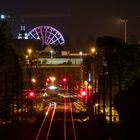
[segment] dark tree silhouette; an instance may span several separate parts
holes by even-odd
[[[0,117],[4,117],[3,119],[7,120],[12,117],[12,119],[15,115],[14,114],[14,107],[16,104],[17,110],[18,113],[18,102],[19,96],[22,92],[21,93],[22,81],[22,73],[21,68],[19,64],[19,58],[14,49],[12,42],[10,26],[9,21],[8,23],[7,19],[3,19],[5,20],[0,21],[0,78],[0,101]],[[15,102],[15,96],[17,100]],[[12,109],[12,113],[11,111]]]
[[[124,140],[131,139],[138,139],[140,138],[139,133],[139,128],[138,130],[139,125],[138,124],[140,116],[140,112],[139,108],[140,104],[139,99],[139,91],[140,79],[137,79],[132,87],[127,90],[125,90],[116,95],[115,99],[114,100],[114,105],[118,111],[121,117],[120,120],[120,126],[122,134],[122,136]]]
[[[138,110],[138,105],[139,107],[138,100],[139,87],[137,86],[140,82],[135,80],[136,78],[140,79],[140,46],[138,45],[133,45],[127,44],[116,38],[110,37],[108,37],[104,36],[106,37],[101,37],[97,39],[98,55],[99,59],[104,56],[106,61],[107,61],[107,67],[108,71],[109,83],[110,84],[106,85],[108,90],[106,90],[106,93],[109,92],[109,98],[113,100],[115,96],[114,105],[117,109],[120,115],[120,127],[123,133],[123,138],[126,139],[134,139],[131,137],[135,137],[137,128],[135,127],[138,121],[138,117],[140,113]],[[112,102],[110,99],[110,106]],[[101,61],[100,61],[101,64],[103,62]],[[118,87],[117,89],[116,91],[116,87]],[[136,132],[134,133],[131,132]]]

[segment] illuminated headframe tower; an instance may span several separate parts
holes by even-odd
[[[23,18],[21,24],[20,28],[20,32],[18,34],[18,39],[28,39],[28,38],[27,34],[25,30],[25,25],[24,20]]]

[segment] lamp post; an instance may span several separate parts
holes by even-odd
[[[31,76],[32,66],[31,57],[32,49],[29,49],[27,50],[28,54],[28,66],[29,64],[28,70],[28,74],[29,78],[28,76],[29,80],[28,78],[29,86],[31,89]]]
[[[53,86],[56,79],[56,77],[52,76],[49,77],[49,78],[51,82],[51,83]]]
[[[92,82],[94,79],[94,74],[95,76],[94,67],[94,56],[96,53],[96,48],[94,46],[92,49],[91,47],[91,51],[92,61]]]
[[[83,65],[80,66],[80,82],[82,86],[83,84]],[[81,61],[81,65],[83,63],[83,52],[81,51],[80,50],[79,54]]]
[[[82,58],[83,52],[81,51],[79,52],[80,58]]]
[[[91,63],[90,66],[90,70],[91,78],[89,74],[88,81],[88,88],[89,94],[88,92],[90,100],[89,103],[90,101],[89,105],[90,111],[90,116],[89,117],[92,124],[93,115],[94,111],[93,108],[94,110],[93,106],[94,108],[94,94],[93,96],[94,92],[93,82],[95,78],[95,76],[94,72],[95,74],[94,69],[94,57],[96,53],[96,48],[94,47],[92,48],[91,48],[90,52],[91,50],[90,63]]]
[[[33,89],[34,88],[36,83],[36,79],[34,78],[31,79],[32,85]]]
[[[32,78],[32,83],[36,83],[36,79],[34,78]]]
[[[91,51],[92,55],[95,54],[96,50],[94,46],[92,49],[91,47]]]
[[[29,59],[32,52],[32,49],[29,48],[27,51],[29,55]]]
[[[53,50],[50,51],[51,57],[51,64],[52,64],[53,52]]]
[[[53,57],[53,50],[50,51],[51,55],[51,60]]]
[[[123,23],[124,25],[124,40],[126,43],[127,39],[127,25],[128,19],[120,19],[120,23]]]

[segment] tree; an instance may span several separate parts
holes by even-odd
[[[136,131],[136,127],[135,126],[137,123],[138,119],[137,119],[140,113],[138,110],[138,94],[139,88],[140,80],[134,80],[136,79],[140,79],[140,46],[138,45],[132,45],[125,43],[122,42],[118,39],[111,37],[102,37],[97,39],[97,48],[99,52],[98,56],[100,57],[100,58],[104,56],[106,61],[107,61],[107,68],[109,73],[108,78],[109,76],[109,85],[107,85],[108,91],[111,93],[111,90],[114,89],[113,94],[115,99],[114,100],[114,105],[118,111],[120,115],[120,121],[121,125],[120,129],[123,125],[123,131],[122,129],[125,139],[135,139],[131,137],[133,136],[136,137],[137,133],[131,133],[132,129]],[[116,85],[118,88],[118,90],[116,90]],[[112,94],[108,96],[111,98]],[[111,105],[111,101],[110,102],[110,107]]]
[[[139,105],[139,91],[140,79],[136,79],[132,87],[126,90],[124,90],[119,93],[115,96],[114,105],[115,107],[118,111],[121,116],[120,121],[121,121],[120,126],[121,124],[121,131],[123,131],[122,136],[123,134],[123,139],[138,139],[139,135],[138,129],[137,128],[139,127],[138,124],[140,116]]]
[[[109,70],[109,65],[111,65],[112,69],[113,80],[113,84],[115,85],[122,84],[118,87],[121,88],[127,88],[133,84],[134,79],[140,77],[140,46],[138,45],[131,45],[124,43],[120,40],[118,38],[108,37],[104,36],[106,37],[101,37],[97,39],[96,43],[97,45],[98,57],[100,57],[100,61],[102,56],[104,56],[106,61],[107,61],[108,67]],[[102,63],[101,60],[100,63]],[[98,64],[98,61],[97,62]]]
[[[18,98],[20,93],[23,93],[21,92],[22,82],[22,73],[21,68],[19,64],[19,58],[14,49],[12,42],[10,26],[9,22],[5,19],[6,20],[0,21],[0,78],[0,88],[1,86],[0,97],[1,101],[0,104],[0,108],[1,112],[3,107],[5,116],[6,121],[10,116],[11,118],[11,114],[14,115],[14,104],[16,104],[18,109]],[[16,103],[14,96],[17,98]],[[11,105],[13,106],[11,110],[10,104]],[[13,108],[13,112],[9,112],[12,110]]]
[[[97,69],[101,69],[102,80],[102,89],[101,94],[102,92],[103,109],[103,113],[105,114],[105,107],[107,103],[106,102],[107,99],[109,99],[110,109],[110,125],[112,122],[112,97],[113,81],[113,68],[114,64],[113,59],[114,55],[116,52],[118,48],[121,44],[122,43],[120,39],[109,36],[106,36],[98,38],[96,42],[97,50],[98,53],[97,56],[99,59],[95,65],[96,68],[96,64],[100,62],[100,67],[102,67]],[[106,97],[109,96],[109,98]],[[95,70],[98,71],[100,70]]]

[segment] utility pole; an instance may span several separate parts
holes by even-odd
[[[109,100],[110,104],[109,102],[110,106],[110,110],[109,108],[110,112],[110,134],[112,137],[112,65],[110,61],[109,68],[109,84],[110,82],[109,87],[110,87],[109,90],[109,96],[110,98]]]
[[[5,112],[6,124],[8,120],[7,121],[8,117],[8,102],[7,104],[8,100],[7,97],[8,99],[7,90],[7,83],[8,85],[7,80],[7,72],[5,72],[5,77],[4,75],[5,81]]]
[[[106,97],[105,99],[106,93],[106,78],[105,78],[107,74],[107,63],[104,56],[103,57],[103,65],[102,63],[103,67],[103,72],[102,76],[103,86],[102,92],[103,100],[103,113],[105,116],[105,110],[106,106],[105,103]]]
[[[29,61],[28,66],[29,64],[28,71],[29,76],[28,74],[29,77],[28,78],[29,88],[31,88],[31,78],[32,74],[31,76],[32,72],[32,58],[31,57],[32,49],[29,48],[27,51],[28,53],[28,63]]]
[[[123,23],[124,25],[124,41],[127,42],[127,25],[128,19],[120,19],[120,24]]]

